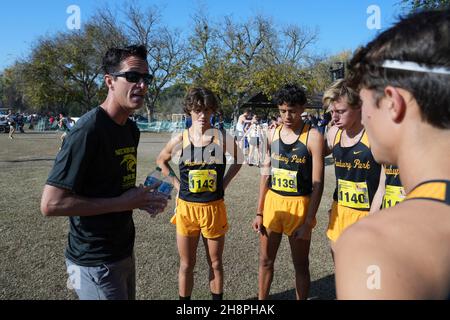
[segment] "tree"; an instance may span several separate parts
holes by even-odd
[[[164,112],[174,114],[172,113],[180,114],[184,113],[183,108],[183,103],[187,85],[182,83],[178,83],[171,86],[169,86],[163,89],[160,95],[160,97],[156,105],[155,111],[160,112]]]
[[[191,48],[196,58],[191,65],[187,77],[193,79],[194,84],[205,85],[216,93],[224,106],[232,108],[235,119],[239,112],[239,108],[245,100],[259,90],[269,94],[277,89],[284,83],[305,78],[305,74],[301,70],[302,62],[307,55],[305,50],[315,39],[316,33],[303,32],[299,27],[291,26],[287,28],[282,33],[274,28],[271,19],[258,16],[249,19],[242,23],[236,23],[230,17],[226,17],[223,22],[216,26],[209,22],[207,16],[199,14],[194,19],[194,32],[190,39]]]
[[[450,0],[402,0],[402,3],[413,11],[417,10],[418,9],[437,9],[447,7],[450,5]]]
[[[101,60],[96,49],[96,39],[91,29],[84,29],[83,31],[70,33],[60,33],[52,37],[41,38],[33,49],[30,59],[26,66],[25,78],[26,86],[25,93],[30,102],[38,109],[45,110],[65,111],[70,102],[79,110],[70,110],[80,114],[84,113],[100,102],[98,95],[101,84]]]
[[[126,18],[121,21],[117,19],[117,14],[112,12],[108,7],[98,11],[95,18],[97,31],[104,27],[114,35],[114,43],[105,38],[103,42],[107,47],[118,44],[141,44],[146,46],[148,53],[149,73],[154,77],[149,86],[149,93],[146,97],[146,108],[149,121],[153,118],[155,107],[163,89],[167,86],[175,83],[177,78],[183,73],[190,56],[185,44],[180,35],[178,30],[171,30],[160,24],[160,16],[157,9],[151,7],[144,9],[133,3],[125,6],[122,10],[123,16]]]
[[[17,110],[22,110],[29,109],[24,95],[24,90],[25,85],[23,77],[24,73],[24,63],[17,62],[10,67],[5,69],[0,77],[0,98],[1,100],[0,105],[3,105],[5,107]]]

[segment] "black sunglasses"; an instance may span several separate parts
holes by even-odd
[[[133,83],[137,83],[142,79],[145,85],[148,86],[150,83],[153,77],[149,74],[147,73],[143,74],[136,71],[129,71],[125,72],[121,72],[111,73],[112,76],[119,77],[123,77],[129,82]]]

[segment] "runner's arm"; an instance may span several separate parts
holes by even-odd
[[[169,162],[173,157],[175,161],[175,156],[179,157],[181,153],[182,145],[182,141],[183,137],[181,133],[171,139],[161,151],[157,158],[156,163],[162,170],[163,175],[168,176],[170,172],[174,173],[173,182],[174,187],[179,191],[180,185],[180,181],[171,167]],[[181,159],[176,159],[177,163]]]
[[[243,161],[244,157],[242,152],[240,148],[238,147],[234,138],[227,134],[225,134],[225,152],[233,156],[233,162],[225,175],[223,181],[223,186],[225,190],[232,180],[241,168]]]
[[[260,170],[261,172],[259,191],[259,195],[258,199],[256,216],[253,222],[253,230],[261,233],[263,219],[262,215],[263,216],[265,197],[269,189],[268,185],[268,181],[270,177],[271,171],[270,150],[270,146],[274,130],[269,130],[267,137],[263,140],[266,145],[265,152],[264,152]]]
[[[383,165],[380,171],[380,175],[379,184],[376,192],[372,201],[372,203],[370,209],[370,214],[373,214],[379,211],[380,211],[382,203],[383,198],[385,193],[385,183],[386,177]]]
[[[317,211],[319,207],[322,196],[324,185],[324,159],[323,152],[325,143],[324,142],[323,137],[317,129],[311,129],[309,136],[308,148],[312,156],[312,182],[313,190],[311,196],[305,223],[311,226],[314,221]]]
[[[332,152],[334,142],[338,129],[336,126],[333,126],[327,131],[326,136],[326,140],[324,144],[324,157],[325,157],[331,154]]]

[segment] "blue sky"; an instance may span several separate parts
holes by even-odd
[[[221,20],[222,17],[231,15],[236,21],[243,21],[252,16],[258,14],[272,17],[275,24],[280,25],[296,24],[314,29],[318,26],[319,32],[319,38],[313,49],[318,53],[332,54],[347,49],[353,49],[373,38],[380,30],[374,29],[370,30],[367,26],[367,20],[374,14],[366,12],[369,6],[375,5],[380,8],[381,31],[390,26],[403,11],[399,0],[221,0],[136,0],[144,6],[153,6],[159,8],[162,15],[161,22],[172,28],[178,28],[187,34],[190,27],[193,15],[201,8],[215,21]],[[18,58],[26,57],[30,52],[31,45],[41,36],[61,31],[67,31],[66,22],[70,15],[66,10],[71,5],[77,5],[81,11],[81,27],[83,27],[83,21],[93,14],[96,9],[103,7],[106,1],[78,0],[42,0],[38,1],[26,0],[2,1],[0,12],[0,70],[10,65]],[[109,4],[120,8],[125,1],[109,0]]]

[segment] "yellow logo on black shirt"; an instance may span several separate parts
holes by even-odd
[[[127,189],[135,186],[136,180],[136,172],[137,160],[135,154],[135,147],[129,147],[115,150],[115,154],[121,158],[120,166],[124,165],[126,169],[126,172],[124,176],[122,176],[122,188]]]
[[[395,168],[391,168],[387,167],[389,168],[385,168],[385,174],[388,175],[394,175],[394,177],[397,177],[399,174],[399,170],[398,168],[394,169]]]
[[[336,160],[335,158],[335,166],[337,167],[346,168],[348,171],[352,169],[361,169],[370,170],[371,164],[370,166],[370,161],[364,162],[363,162],[359,159],[354,159],[353,164],[349,162],[344,162],[340,160]]]
[[[119,164],[121,165],[125,163],[127,168],[127,171],[132,172],[136,172],[136,162],[137,162],[135,157],[134,154],[128,154],[124,156],[122,162]]]
[[[274,160],[276,160],[280,162],[284,162],[287,166],[289,163],[289,162],[294,163],[305,164],[307,160],[306,161],[306,156],[304,156],[300,158],[296,155],[292,155],[290,158],[280,154],[273,152],[271,156]]]

